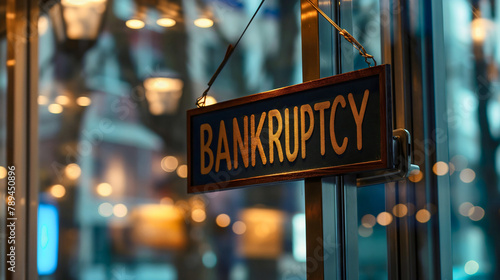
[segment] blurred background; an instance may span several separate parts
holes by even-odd
[[[40,199],[38,219],[38,272],[41,279],[235,279],[306,279],[304,190],[302,181],[196,195],[187,195],[186,110],[192,108],[224,56],[228,44],[234,44],[259,4],[258,0],[62,0],[41,2],[38,24],[39,44],[39,167]],[[500,194],[499,190],[500,158],[500,88],[498,67],[500,62],[500,0],[444,0],[443,18],[446,54],[446,92],[436,93],[446,96],[447,112],[437,112],[436,118],[446,120],[447,127],[442,127],[449,143],[450,160],[433,164],[434,175],[448,177],[451,189],[453,279],[497,279],[500,275]],[[300,6],[298,0],[267,0],[209,93],[206,105],[302,82],[300,30]],[[385,207],[386,187],[380,185],[358,189],[359,279],[388,279],[388,267],[386,227],[400,219],[410,220],[416,225],[427,223],[436,217],[436,207],[426,201]],[[382,61],[382,30],[391,11],[383,9],[379,0],[352,0],[352,33],[378,61]],[[5,178],[5,144],[6,40],[4,32],[0,42],[0,108],[0,178]],[[366,67],[362,57],[352,57],[356,70]],[[409,178],[412,183],[420,183],[427,174],[421,172]]]

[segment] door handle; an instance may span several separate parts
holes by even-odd
[[[385,183],[403,180],[416,173],[420,170],[419,166],[411,163],[411,137],[409,132],[405,129],[395,129],[393,132],[393,156],[394,168],[387,170],[381,170],[372,172],[364,173],[358,175],[356,181],[357,186],[360,187],[377,184],[383,184]]]

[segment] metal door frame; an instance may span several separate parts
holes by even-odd
[[[386,184],[386,208],[390,209],[400,203],[413,205],[423,208],[428,203],[436,207],[438,213],[427,223],[421,224],[410,218],[398,219],[387,228],[388,252],[388,269],[389,279],[452,279],[451,248],[450,193],[448,176],[436,176],[432,171],[433,164],[438,161],[448,162],[448,142],[446,136],[446,116],[437,115],[437,112],[446,112],[444,46],[442,1],[380,0],[381,15],[386,17],[381,19],[382,63],[392,64],[393,76],[394,128],[404,128],[410,131],[414,145],[412,152],[421,156],[416,163],[424,173],[424,179],[418,183],[412,183],[408,180]],[[342,253],[357,248],[357,237],[353,248],[345,249],[351,244],[345,239],[358,232],[352,230],[353,226],[357,228],[357,202],[354,190],[342,186],[342,176],[337,176],[335,182],[307,181],[305,186],[307,227],[308,260],[319,253],[309,246],[317,245],[314,240],[336,233],[336,240],[340,248],[335,252],[336,260],[326,258],[329,244],[325,243],[321,253],[325,261],[315,270],[308,265],[308,279],[357,279],[357,255],[348,256]],[[350,45],[337,35],[336,30],[320,19],[307,0],[301,0],[303,71],[304,81],[354,70],[352,57],[344,53],[349,50]],[[352,1],[320,1],[320,8],[350,33],[353,26]],[[356,225],[342,225],[342,220],[347,217],[354,217]],[[332,265],[339,266],[332,275],[328,271]],[[351,190],[349,198],[342,195],[342,190]],[[327,213],[334,211],[335,222]],[[336,188],[336,195],[332,194],[331,188]]]

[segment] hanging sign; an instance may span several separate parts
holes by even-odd
[[[248,96],[210,106],[187,111],[188,167],[188,193],[212,191],[241,186],[313,177],[369,171],[390,168],[392,164],[390,155],[392,151],[392,129],[390,93],[390,65],[382,65]]]

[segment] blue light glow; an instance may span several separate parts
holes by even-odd
[[[55,206],[46,204],[40,204],[38,209],[37,252],[37,267],[39,275],[48,275],[54,273],[57,267],[58,245],[58,211]]]

